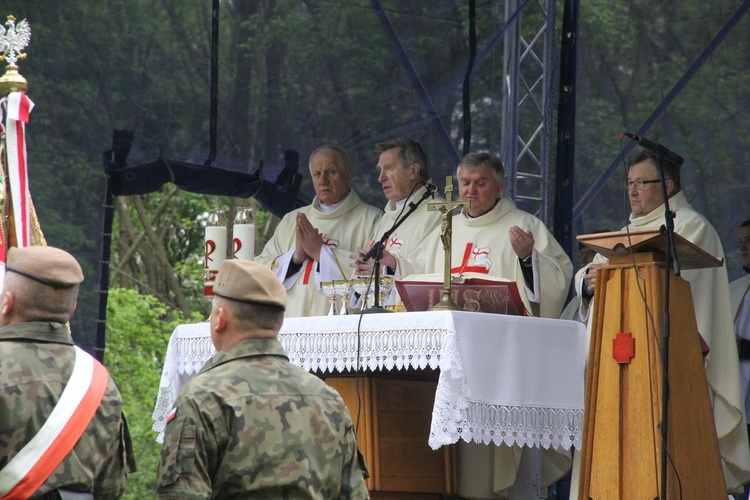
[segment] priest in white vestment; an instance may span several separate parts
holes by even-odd
[[[434,194],[435,187],[429,183],[429,169],[427,157],[419,143],[410,139],[395,139],[376,144],[380,153],[377,168],[379,173],[378,180],[388,201],[384,209],[384,213],[376,225],[366,248],[360,248],[352,265],[356,276],[372,276],[374,259],[363,260],[374,244],[382,239],[386,232],[392,231],[385,242],[380,262],[383,276],[388,275],[398,279],[410,275],[424,272],[423,264],[413,256],[416,248],[441,222],[441,214],[436,211],[428,211],[428,202],[445,200]],[[398,305],[400,298],[395,285],[383,305]],[[408,214],[394,231],[393,227]],[[412,205],[417,208],[410,213]]]
[[[734,319],[735,333],[737,338],[739,355],[742,393],[745,415],[750,414],[750,312],[750,266],[750,218],[741,223],[738,232],[739,251],[743,269],[746,273],[743,277],[731,282],[729,286],[730,290],[731,309]]]
[[[469,201],[469,206],[452,218],[452,276],[468,273],[482,273],[486,275],[515,281],[522,299],[528,311],[537,317],[558,318],[565,302],[573,272],[573,263],[541,220],[517,208],[510,197],[501,197],[504,186],[504,168],[499,160],[486,153],[469,153],[458,163],[457,174],[459,199]],[[518,473],[529,468],[518,466],[533,454],[529,448],[487,445],[460,441],[459,446],[459,495],[468,498],[529,498],[541,496],[520,487],[523,482]],[[562,450],[543,450],[541,458],[541,486],[542,490],[562,477],[571,467],[569,452]],[[425,263],[425,273],[444,273],[444,253],[439,226],[419,248],[419,256]]]
[[[701,269],[681,270],[681,276],[690,283],[698,330],[710,349],[705,361],[707,379],[711,392],[714,418],[728,492],[737,491],[750,480],[750,451],[743,407],[738,356],[731,311],[727,271],[726,266]],[[645,149],[629,159],[627,188],[631,211],[629,229],[658,228],[665,224],[665,207],[658,166],[659,158]],[[719,236],[708,220],[692,208],[680,186],[680,167],[662,158],[670,209],[675,213],[674,222],[675,232],[718,259],[724,259],[724,252]],[[591,266],[578,272],[575,280],[577,292],[581,294],[584,307],[590,308],[596,284],[596,268],[607,262],[603,256],[597,254]],[[572,494],[579,479],[574,468]]]
[[[459,199],[471,202],[469,206],[452,218],[452,245],[451,272],[454,276],[466,273],[480,273],[516,282],[522,299],[528,311],[537,317],[558,318],[563,308],[573,272],[572,262],[542,221],[517,207],[511,197],[501,197],[504,186],[504,169],[499,160],[485,153],[469,153],[460,161],[457,171]],[[441,228],[436,228],[420,247],[419,256],[424,261],[426,273],[443,273],[444,253],[440,232]]]
[[[320,283],[328,281],[349,279],[351,254],[367,242],[374,226],[382,213],[379,209],[363,202],[350,186],[353,176],[352,168],[346,151],[338,146],[324,145],[315,149],[310,156],[309,166],[316,195],[311,205],[293,211],[285,215],[261,253],[255,260],[271,268],[287,289],[288,299],[285,317],[293,317],[326,315],[330,307],[329,299],[320,289]]]

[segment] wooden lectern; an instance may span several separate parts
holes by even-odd
[[[609,264],[597,272],[586,388],[584,432],[580,477],[579,498],[599,500],[622,499],[659,499],[661,488],[662,436],[660,425],[662,414],[662,357],[661,353],[664,301],[666,235],[655,229],[587,234],[577,239],[609,259]],[[726,489],[701,348],[701,341],[696,325],[690,283],[670,272],[670,326],[668,371],[669,393],[667,420],[667,498],[727,498]],[[682,269],[720,267],[723,263],[675,233],[675,246]]]

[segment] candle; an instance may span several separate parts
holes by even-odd
[[[238,207],[234,221],[233,232],[233,251],[232,255],[234,259],[242,259],[253,260],[255,257],[255,227],[252,209],[245,207]]]
[[[213,297],[213,288],[218,271],[221,264],[226,258],[227,254],[227,230],[222,209],[210,212],[205,231],[204,285],[204,296],[209,297]]]
[[[233,243],[234,245],[233,254],[233,258],[238,259],[244,259],[253,260],[255,257],[254,247],[255,248],[255,224],[235,224],[233,229],[234,233]]]

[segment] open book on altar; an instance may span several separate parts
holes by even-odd
[[[472,312],[480,312],[513,315],[528,315],[518,290],[516,282],[479,273],[463,273],[462,275],[452,277],[451,288],[451,297],[454,303],[462,310]],[[426,311],[441,301],[443,290],[443,274],[415,274],[396,281],[396,286],[402,301],[407,311]]]

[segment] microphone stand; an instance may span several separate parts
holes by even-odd
[[[661,486],[660,499],[667,500],[667,470],[668,448],[668,419],[669,383],[668,376],[670,328],[670,270],[674,267],[675,276],[680,276],[680,266],[676,251],[674,239],[674,220],[675,214],[670,209],[663,164],[661,155],[657,155],[659,162],[659,172],[665,208],[665,226],[662,226],[661,231],[666,233],[664,305],[662,331],[662,361],[663,365],[662,384],[662,407],[661,426],[662,442],[661,465]]]
[[[372,247],[363,258],[364,263],[374,256],[374,277],[375,281],[374,290],[374,302],[373,306],[361,312],[364,313],[370,313],[393,312],[379,305],[380,284],[380,262],[382,257],[382,253],[385,247],[385,243],[399,226],[420,206],[422,202],[433,195],[433,191],[432,186],[428,184],[427,189],[416,203],[413,202],[409,203],[409,210],[393,224],[391,228],[385,232],[378,242],[372,246]]]
[[[390,235],[390,233],[386,232],[386,236],[372,247],[375,248],[374,273],[374,278],[375,282],[374,287],[374,305],[363,311],[363,313],[389,313],[393,311],[387,309],[379,304],[380,286],[380,261],[382,257],[382,253],[384,246],[383,241],[386,241]]]

